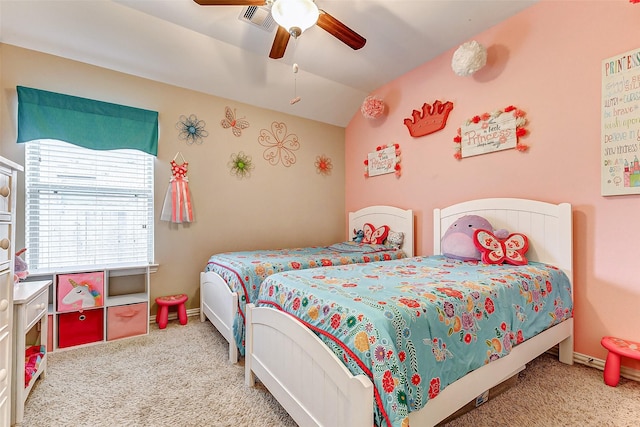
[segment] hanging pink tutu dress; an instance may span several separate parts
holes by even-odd
[[[181,165],[177,165],[175,159],[171,161],[172,177],[165,198],[160,219],[164,221],[169,221],[174,223],[193,222],[193,214],[187,176],[186,175],[188,166],[188,162],[184,161]]]

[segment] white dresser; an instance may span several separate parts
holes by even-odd
[[[11,395],[12,381],[13,301],[14,280],[13,276],[15,247],[15,220],[17,173],[23,170],[21,166],[0,156],[0,426],[9,426],[11,421],[11,413],[13,404]]]

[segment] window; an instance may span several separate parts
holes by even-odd
[[[94,150],[51,139],[27,141],[25,149],[25,186],[26,194],[25,221],[26,259],[31,271],[45,271],[60,268],[96,266],[102,267],[115,264],[145,264],[153,262],[153,227],[154,221],[153,204],[153,170],[154,156],[141,151],[129,149],[111,150]]]

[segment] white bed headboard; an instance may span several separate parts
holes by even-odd
[[[351,240],[353,236],[353,229],[360,230],[366,222],[378,227],[384,225],[388,225],[392,231],[404,233],[404,239],[402,249],[408,257],[413,257],[415,252],[414,237],[414,222],[413,211],[390,206],[377,205],[364,208],[354,212],[349,212],[349,225],[347,235],[347,240]]]
[[[511,232],[517,232],[525,234],[529,240],[529,249],[526,255],[528,260],[546,263],[557,266],[564,271],[573,284],[572,221],[572,206],[568,203],[554,204],[532,200],[512,198],[490,198],[464,202],[440,209],[434,209],[434,254],[441,254],[441,238],[451,224],[460,217],[466,215],[479,215],[487,219],[495,229],[505,229]]]

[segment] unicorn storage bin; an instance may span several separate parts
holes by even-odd
[[[72,312],[101,307],[103,306],[104,284],[104,272],[101,271],[97,272],[91,272],[57,275],[57,312]]]
[[[104,271],[57,275],[56,293],[58,337],[58,348],[62,348],[102,341],[104,337],[104,293],[105,275]]]

